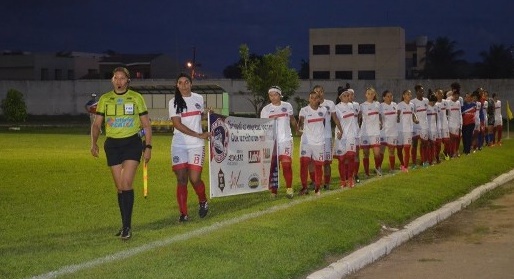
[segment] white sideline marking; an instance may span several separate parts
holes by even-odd
[[[126,250],[89,261],[77,264],[69,265],[63,267],[57,270],[31,277],[29,278],[38,279],[49,279],[68,274],[72,274],[81,270],[93,268],[100,265],[128,258],[144,252],[169,245],[176,242],[190,239],[194,237],[200,236],[224,227],[239,223],[251,219],[255,218],[284,209],[315,199],[341,192],[336,190],[326,192],[322,196],[309,195],[308,197],[300,199],[296,199],[288,203],[271,207],[265,210],[246,214],[239,217],[215,223],[207,227],[202,228],[186,233],[161,240],[156,241],[137,247]],[[359,184],[366,184],[367,181]]]

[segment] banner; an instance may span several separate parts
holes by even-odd
[[[209,160],[210,198],[266,191],[272,187],[278,187],[278,158],[276,150],[276,124],[274,119],[247,118],[226,116],[209,113],[209,131],[213,134],[209,144]]]

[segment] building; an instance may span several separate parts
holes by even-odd
[[[178,62],[167,55],[163,54],[118,54],[114,53],[102,58],[99,63],[99,69],[100,77],[108,79],[112,77],[112,71],[117,67],[126,67],[131,74],[131,79],[165,79],[176,78],[183,68]]]
[[[368,80],[385,79],[405,79],[413,67],[418,70],[422,66],[420,62],[423,58],[425,53],[421,47],[415,49],[415,56],[413,52],[406,53],[405,30],[400,27],[359,27],[357,28],[322,28],[309,30],[309,52],[310,79]]]
[[[0,56],[0,79],[5,80],[71,80],[80,79],[86,76],[98,74],[98,64],[103,54],[76,52],[37,53],[14,51],[4,51]]]
[[[115,68],[120,66],[128,68],[132,76],[132,79],[164,79],[175,78],[183,68],[177,61],[164,54],[102,54],[79,52],[33,53],[29,52],[14,51],[4,51],[0,56],[0,80],[42,80],[46,81],[61,80],[94,79],[110,79]]]

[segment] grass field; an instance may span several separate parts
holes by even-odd
[[[0,278],[22,278],[40,275],[53,275],[68,278],[301,278],[380,236],[380,225],[400,227],[416,217],[433,210],[514,167],[513,153],[514,143],[507,139],[502,147],[486,148],[480,152],[428,168],[364,181],[354,189],[341,191],[337,186],[337,178],[333,178],[332,191],[322,192],[321,198],[311,195],[287,199],[283,189],[279,191],[279,198],[271,199],[268,192],[214,199],[210,201],[209,216],[201,220],[196,215],[197,203],[194,193],[190,187],[190,200],[191,222],[179,225],[177,205],[175,199],[175,179],[170,170],[170,135],[155,135],[153,142],[153,157],[149,167],[149,197],[143,199],[141,169],[135,180],[136,197],[133,220],[133,239],[124,242],[113,236],[120,225],[116,196],[104,154],[97,160],[89,154],[89,138],[85,131],[64,134],[60,129],[51,131],[0,132],[0,212]],[[294,170],[294,186],[299,189],[299,163],[295,159]],[[204,180],[208,182],[208,171],[204,170]],[[335,162],[332,173],[337,174]]]

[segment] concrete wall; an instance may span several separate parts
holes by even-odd
[[[111,90],[112,86],[109,80],[76,80],[74,81],[0,81],[0,100],[4,99],[9,89],[15,89],[23,93],[27,106],[29,114],[40,115],[47,115],[66,114],[75,115],[85,113],[84,106],[93,92],[99,95]],[[396,102],[400,100],[401,92],[406,89],[414,90],[414,86],[418,83],[423,84],[426,93],[429,89],[441,88],[448,90],[452,82],[460,82],[463,92],[470,92],[481,86],[493,93],[499,94],[500,99],[504,101],[508,100],[512,107],[514,103],[514,79],[494,80],[387,80],[361,81],[349,81],[356,94],[356,100],[360,102],[364,101],[364,89],[370,86],[375,87],[380,96],[385,89],[392,90]],[[246,84],[243,80],[215,79],[213,80],[194,80],[195,84],[215,84],[221,86],[229,95],[230,113],[253,113],[254,109],[248,99]],[[330,80],[302,80],[296,94],[289,99],[297,114],[297,104],[293,101],[296,96],[306,99],[310,90],[316,84],[322,85],[325,89],[327,99],[335,100],[337,87],[342,86],[348,81]],[[150,111],[150,115],[154,114],[158,116],[167,115],[167,105],[168,97],[163,98],[164,106],[157,101],[159,97],[155,97],[155,112]],[[173,84],[175,80],[133,80],[132,85]]]

